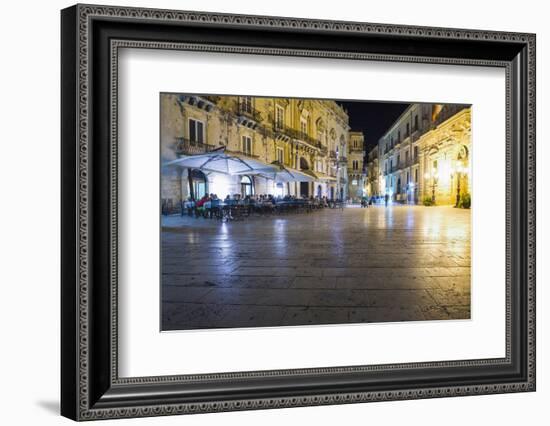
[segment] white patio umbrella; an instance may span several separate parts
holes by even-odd
[[[312,182],[317,180],[317,176],[313,172],[307,171],[300,171],[292,168],[286,167],[278,163],[273,163],[265,169],[258,169],[249,173],[255,175],[278,182]],[[240,174],[244,174],[247,172],[239,173]]]
[[[209,172],[216,172],[231,175],[253,173],[259,171],[270,173],[276,171],[276,167],[268,165],[258,160],[242,157],[232,154],[227,154],[223,148],[202,154],[183,156],[177,159],[163,164],[166,166],[178,166],[188,168],[197,169]]]

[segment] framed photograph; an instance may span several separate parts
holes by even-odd
[[[61,413],[69,419],[84,420],[535,391],[535,36],[531,34],[84,5],[77,5],[61,11],[62,47],[62,342]]]

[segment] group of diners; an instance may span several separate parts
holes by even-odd
[[[274,196],[271,194],[259,194],[242,196],[241,194],[228,195],[223,199],[218,197],[217,194],[206,194],[197,201],[190,197],[182,202],[181,209],[181,216],[186,215],[199,218],[214,218],[224,221],[242,219],[254,214],[261,215],[271,214],[300,213],[308,213],[314,210],[329,207],[335,207],[339,204],[324,197],[297,197],[292,195],[280,196]]]

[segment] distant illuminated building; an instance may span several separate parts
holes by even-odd
[[[381,181],[379,174],[380,173],[378,155],[378,145],[372,149],[372,150],[368,152],[367,156],[366,173],[364,186],[365,188],[365,195],[369,197],[378,196],[382,193],[384,185]]]
[[[349,133],[350,136],[348,150],[347,168],[348,180],[348,194],[352,201],[357,202],[363,197],[365,172],[364,167],[364,158],[365,154],[364,141],[364,136],[362,132],[357,132],[353,131]]]

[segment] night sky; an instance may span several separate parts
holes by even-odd
[[[366,151],[367,153],[375,146],[379,139],[410,104],[382,102],[348,101],[337,101],[337,103],[344,107],[348,112],[352,131],[362,131],[365,137]]]

